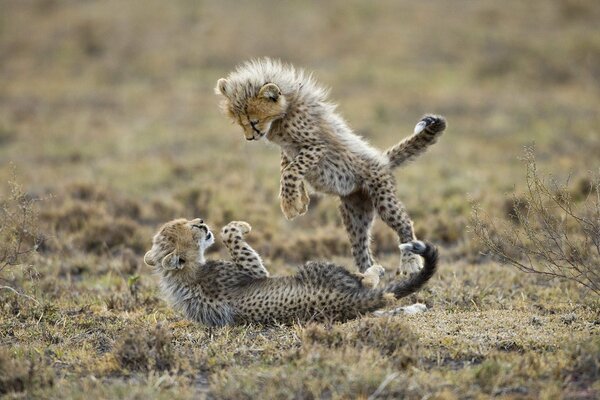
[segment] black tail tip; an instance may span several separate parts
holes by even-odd
[[[432,251],[437,252],[436,246],[429,242],[416,240],[410,242],[404,243],[399,246],[402,251],[412,252],[412,253],[420,255],[425,257],[425,253],[426,254]]]
[[[422,251],[417,252],[417,254],[421,255],[424,259],[430,263],[437,263],[438,255],[438,251],[437,247],[433,244],[425,241],[426,242],[420,242],[424,245]]]
[[[426,241],[415,240],[407,243],[404,243],[399,246],[402,251],[407,252],[411,252],[419,255],[425,259],[426,263],[430,265],[430,267],[434,268],[438,258],[438,251],[437,247],[433,244]]]
[[[430,280],[437,270],[438,254],[438,250],[436,246],[429,242],[414,241],[400,245],[404,251],[410,251],[423,257],[425,262],[423,267],[419,272],[415,274],[407,281],[392,285],[390,291],[393,292],[396,298],[402,298],[415,292],[425,285]]]

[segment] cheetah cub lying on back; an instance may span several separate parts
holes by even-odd
[[[214,241],[214,236],[201,219],[188,220],[178,219],[164,224],[154,237],[151,250],[146,253],[144,261],[160,275],[160,283],[162,290],[175,308],[183,312],[187,318],[210,326],[240,323],[290,323],[298,321],[325,320],[344,321],[379,309],[395,299],[406,296],[420,289],[435,273],[437,262],[437,250],[432,245],[417,241],[409,243],[406,250],[422,255],[425,259],[425,266],[420,272],[404,282],[395,282],[383,288],[375,288],[379,276],[370,277],[363,274],[353,274],[341,267],[329,263],[309,262],[293,276],[270,277],[262,262],[261,257],[244,241],[244,235],[250,231],[250,225],[244,222],[231,222],[221,230],[222,239],[231,256],[231,261],[205,259],[204,252]],[[423,305],[414,305],[402,311],[408,313],[422,311]],[[379,315],[394,314],[400,310],[378,311]]]
[[[370,232],[375,213],[397,233],[401,244],[415,240],[412,222],[397,197],[393,169],[424,152],[445,131],[446,123],[443,117],[431,115],[425,117],[416,125],[414,134],[382,153],[354,133],[335,110],[335,105],[327,102],[326,91],[317,85],[312,78],[288,65],[267,58],[244,63],[227,77],[218,81],[215,92],[224,96],[222,107],[232,120],[242,126],[246,140],[257,140],[263,138],[281,146],[281,171],[280,194],[281,208],[286,218],[292,219],[307,212],[309,198],[305,181],[318,191],[338,195],[341,200],[340,211],[351,242],[352,254],[361,273],[373,266],[374,260],[369,248]],[[403,270],[412,273],[421,269],[421,258],[401,248]]]

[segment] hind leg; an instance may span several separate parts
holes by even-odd
[[[413,228],[413,224],[405,209],[404,205],[396,197],[396,190],[394,177],[390,174],[383,174],[373,178],[368,183],[368,188],[371,195],[372,201],[378,214],[384,222],[397,233],[399,240],[401,244],[410,242],[416,239]],[[414,253],[401,248],[401,262],[400,271],[409,274],[418,272],[422,267],[422,258]]]
[[[370,237],[370,232],[375,213],[371,200],[366,192],[357,192],[347,196],[340,197],[341,201],[339,209],[350,240],[352,252],[356,265],[361,273],[370,272],[379,274],[383,268],[380,267],[369,270],[374,264],[374,259],[369,247]]]

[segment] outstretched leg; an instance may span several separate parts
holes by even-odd
[[[261,257],[258,254],[243,238],[246,233],[250,232],[251,227],[248,223],[241,221],[233,221],[222,228],[221,233],[222,240],[229,251],[232,261],[244,269],[254,278],[264,278],[270,275],[263,265]]]
[[[406,243],[416,239],[414,233],[412,221],[408,215],[403,204],[397,199],[396,194],[395,180],[391,173],[374,176],[367,182],[367,186],[376,211],[383,221],[397,233],[400,243]],[[411,252],[401,249],[401,271],[408,273],[414,273],[419,271],[422,267],[422,259],[417,255]]]

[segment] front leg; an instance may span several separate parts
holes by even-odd
[[[280,172],[283,172],[292,161],[282,149],[281,153]]]
[[[297,156],[282,170],[280,185],[280,202],[282,211],[287,219],[291,220],[300,215],[306,214],[310,200],[303,180],[306,173],[317,166],[324,153],[324,146],[315,144],[301,149]]]
[[[301,197],[300,200],[302,207],[301,207],[304,211],[300,214],[304,214],[307,211],[308,205],[310,201],[309,194],[305,184],[303,180],[299,183],[299,189]],[[281,156],[280,171],[283,176],[283,172],[288,166],[292,161],[282,149]],[[283,198],[281,190],[280,195],[280,199]],[[283,184],[281,187],[283,188]],[[283,208],[283,204],[281,207]]]
[[[227,248],[234,263],[240,266],[254,278],[264,278],[269,276],[269,273],[264,266],[261,258],[258,254],[243,238],[246,233],[250,232],[251,227],[248,223],[241,221],[232,221],[221,229],[221,236],[224,243]]]

